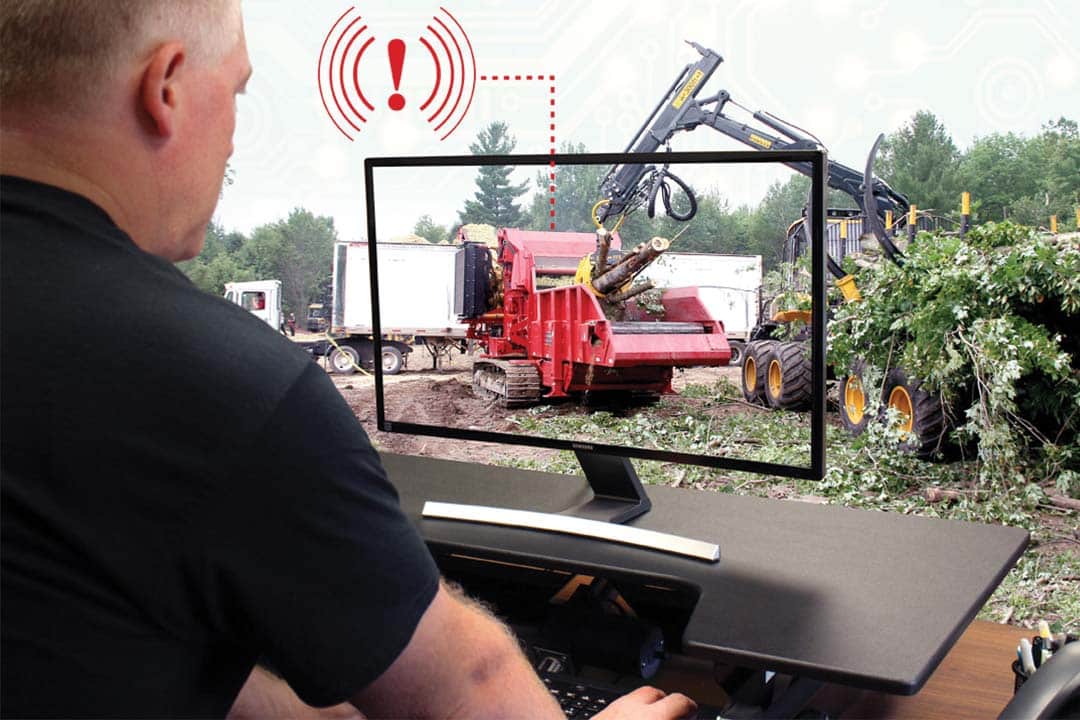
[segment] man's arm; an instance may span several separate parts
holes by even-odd
[[[351,700],[355,706],[370,717],[472,718],[529,716],[538,719],[564,717],[555,701],[532,669],[513,636],[482,607],[456,590],[441,585],[433,601],[423,616],[405,650],[383,674]]]
[[[556,702],[535,673],[509,630],[482,607],[454,589],[441,585],[435,598],[423,616],[411,640],[397,660],[376,680],[352,699],[353,704],[369,717],[471,718],[565,718]],[[644,687],[622,697],[597,717],[606,720],[629,718],[668,720],[690,716],[697,706],[682,694],[668,695],[654,688]]]
[[[315,708],[304,703],[284,680],[259,666],[255,666],[236,699],[227,716],[227,720],[265,720],[269,718],[290,718],[294,720],[365,720],[364,716],[351,704],[345,703],[324,708]]]

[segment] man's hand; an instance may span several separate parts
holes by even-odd
[[[645,686],[633,691],[613,702],[603,711],[594,717],[597,720],[677,720],[681,718],[689,718],[697,708],[697,704],[681,693],[666,694],[657,688]]]

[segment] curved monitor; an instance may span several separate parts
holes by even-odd
[[[377,419],[379,430],[504,444],[507,459],[519,448],[542,447],[608,456],[693,464],[817,480],[824,472],[825,344],[825,242],[825,194],[827,162],[822,150],[751,152],[705,152],[368,158],[365,167],[372,330],[378,358],[384,349],[414,350],[404,373],[393,363],[376,364]],[[796,299],[806,311],[772,327],[773,341],[765,346],[751,337],[776,308],[762,301],[763,268],[782,260],[785,237],[761,238],[741,226],[732,197],[753,180],[809,175],[808,213],[801,221],[811,238],[801,272],[805,281]],[[608,217],[597,186],[611,167],[639,165],[649,172],[633,199],[640,207],[618,224],[618,216]],[[436,244],[412,234],[441,219],[488,212],[514,218],[502,225],[469,224],[452,232],[452,241]],[[763,383],[773,382],[773,396],[788,394],[790,409],[772,409],[765,400],[746,397],[747,381],[761,394]],[[690,211],[683,186],[696,195],[696,216],[683,223],[662,215],[665,198],[682,217]],[[762,443],[762,432],[779,436],[779,442]]]

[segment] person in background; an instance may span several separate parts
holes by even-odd
[[[404,514],[368,438],[332,384],[308,356],[241,308],[197,290],[172,263],[198,255],[219,195],[235,127],[236,101],[251,74],[238,0],[5,0],[0,5],[0,310],[2,556],[0,706],[6,716],[297,716],[325,706],[329,715],[365,714],[376,717],[562,717],[508,630],[484,609],[442,581],[424,543]],[[605,718],[677,718],[693,712],[692,702],[645,687],[610,705]],[[42,328],[65,327],[45,355],[34,341]],[[281,678],[255,667],[265,657]]]

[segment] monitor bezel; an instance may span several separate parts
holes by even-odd
[[[601,454],[694,465],[811,480],[822,480],[825,471],[826,317],[825,245],[827,156],[823,149],[803,150],[703,151],[651,153],[515,154],[501,155],[395,156],[366,158],[364,162],[365,198],[368,236],[367,240],[372,304],[372,336],[375,358],[381,358],[382,346],[379,301],[374,173],[379,168],[458,166],[473,167],[497,165],[529,166],[655,164],[740,164],[809,163],[811,167],[810,218],[811,244],[811,362],[812,368],[810,464],[801,466],[645,448],[448,427],[387,420],[385,413],[383,372],[381,362],[374,362],[377,427],[380,431],[547,448],[558,450],[595,452]]]

